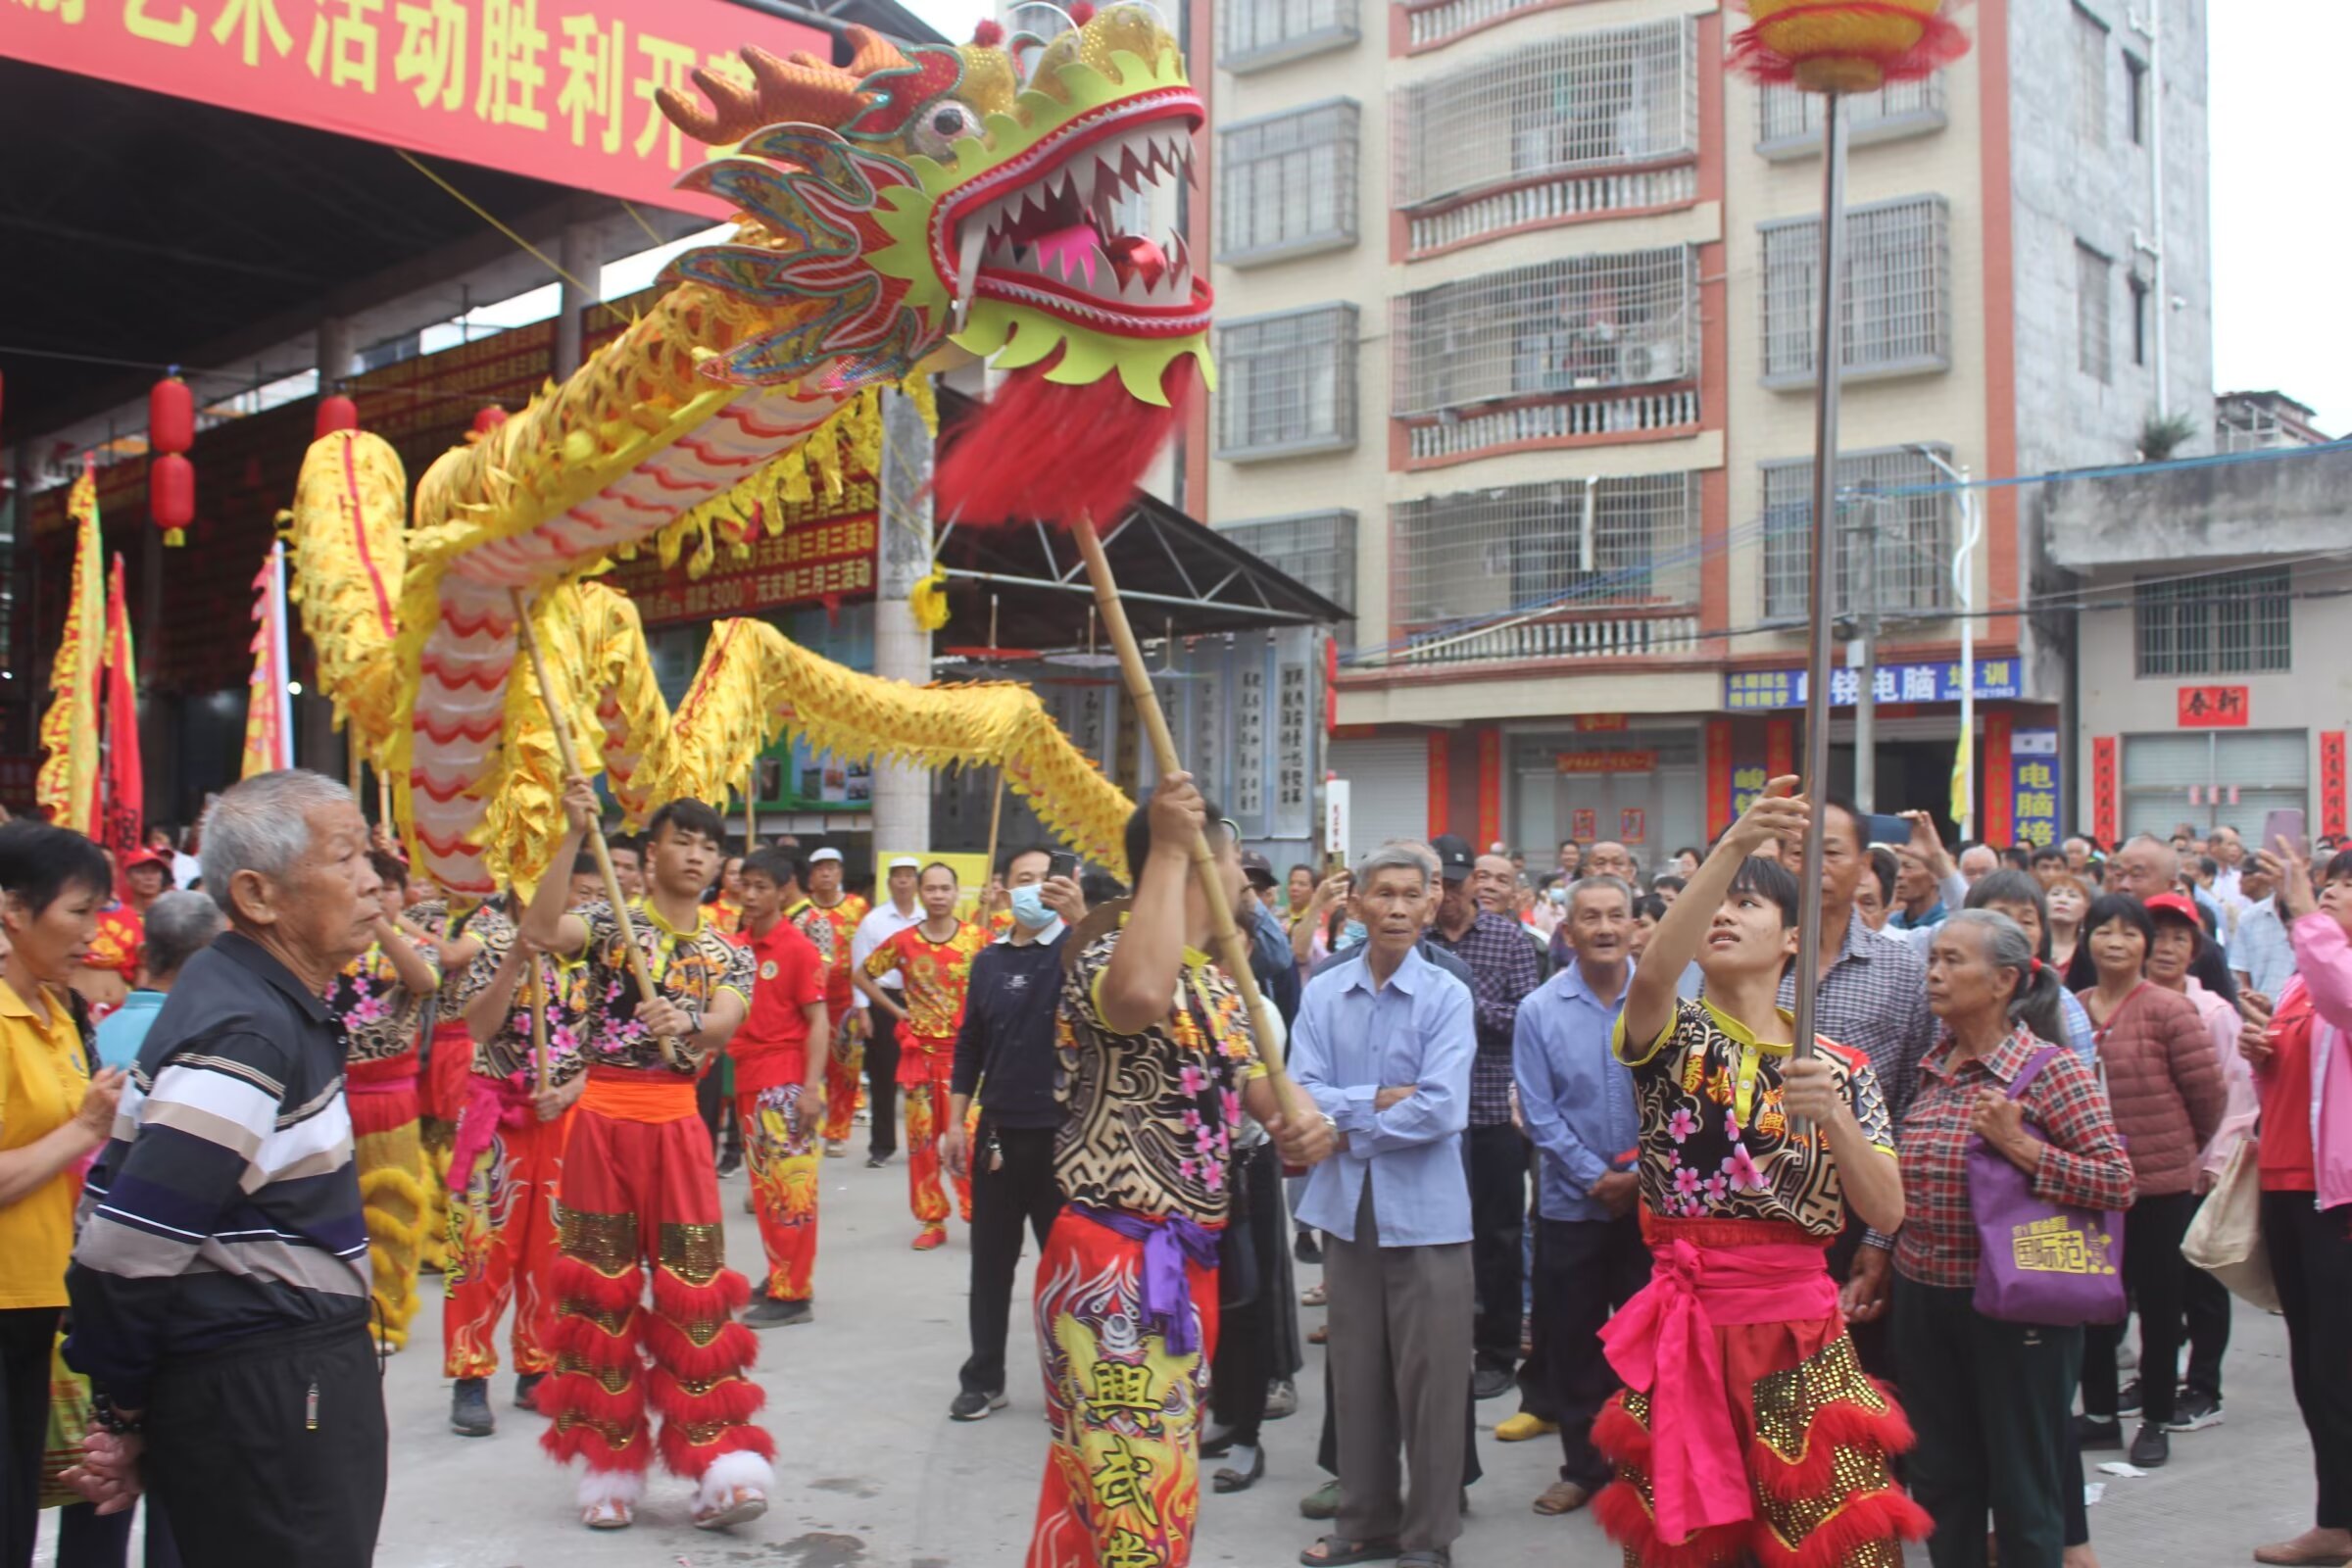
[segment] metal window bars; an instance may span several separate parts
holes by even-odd
[[[1930,195],[1875,204],[1848,210],[1842,362],[1845,370],[1947,369],[1951,359],[1949,208],[1943,197]],[[1762,326],[1765,385],[1812,386],[1815,373],[1820,221],[1817,218],[1763,224]]]
[[[1303,250],[1354,243],[1357,232],[1357,173],[1360,110],[1355,101],[1342,100],[1238,125],[1219,133],[1218,260],[1231,264],[1256,261]]]
[[[1355,305],[1344,303],[1226,324],[1218,330],[1218,457],[1230,460],[1345,447],[1356,440],[1356,352],[1358,313]]]
[[[1396,89],[1392,114],[1395,202],[1407,211],[1493,188],[1561,174],[1696,155],[1698,111],[1695,18],[1670,20],[1558,35],[1486,57],[1460,70]]]
[[[2178,580],[2151,579],[2135,585],[2133,607],[2137,674],[2141,676],[2188,676],[2280,672],[2291,668],[2291,582],[2285,568],[2265,569]]]
[[[2077,4],[2072,10],[2075,88],[2075,127],[2077,137],[2085,148],[2104,148],[2107,140],[2108,101],[2108,49],[2111,33],[2106,24]]]
[[[1876,604],[1882,612],[1917,614],[1952,607],[1953,496],[1941,487],[1943,477],[1927,457],[1908,447],[1841,455],[1838,466],[1841,529],[1836,561],[1838,612],[1851,612],[1853,583],[1870,528],[1876,526]],[[1807,458],[1763,466],[1764,515],[1762,531],[1764,614],[1768,620],[1800,619],[1807,615],[1814,464]],[[1950,449],[1937,445],[1933,450],[1948,461]]]
[[[1356,601],[1356,560],[1357,513],[1340,509],[1283,516],[1234,521],[1218,525],[1218,531],[1288,575],[1352,613]],[[1344,645],[1348,638],[1345,625],[1339,629]]]
[[[1700,342],[1695,253],[1690,247],[1666,247],[1632,252],[1565,258],[1493,272],[1396,297],[1392,303],[1393,413],[1401,419],[1427,418],[1497,401],[1581,398],[1616,389],[1677,383],[1697,377]]]
[[[1687,611],[1697,605],[1700,573],[1700,478],[1694,471],[1649,475],[1553,481],[1452,493],[1396,504],[1392,511],[1390,577],[1392,622],[1400,635],[1427,630],[1442,638],[1460,619],[1506,614],[1552,618],[1636,612]]]
[[[1944,73],[1937,72],[1921,78],[1887,83],[1877,92],[1845,96],[1841,111],[1850,117],[1851,135],[1859,142],[1893,133],[1893,127],[1916,123],[1925,126],[1941,121],[1945,100]],[[1824,122],[1822,95],[1797,90],[1792,84],[1768,83],[1758,91],[1758,147],[1775,148],[1806,143],[1818,150]]]
[[[2076,245],[2078,352],[2078,369],[2104,384],[2112,379],[2111,281],[2113,265],[2109,258],[2080,241]]]
[[[1261,57],[1282,58],[1310,41],[1328,38],[1336,42],[1358,36],[1358,0],[1220,0],[1217,15],[1217,61],[1228,69],[1247,65]]]

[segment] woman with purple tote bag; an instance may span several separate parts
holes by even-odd
[[[1895,1252],[1894,1343],[1902,1395],[1919,1440],[1908,1468],[1914,1496],[1937,1522],[1929,1549],[1935,1568],[1979,1568],[1986,1561],[1985,1516],[1991,1514],[2003,1568],[2052,1568],[2089,1560],[2086,1542],[2070,1543],[2068,1491],[2081,1499],[2080,1463],[2069,1464],[2072,1402],[2081,1368],[2086,1314],[2121,1315],[2122,1289],[2112,1249],[2098,1245],[2118,1227],[2090,1227],[2078,1210],[2103,1216],[2132,1203],[2132,1173],[2092,1070],[2063,1046],[2056,971],[2038,960],[2023,929],[2006,915],[1976,908],[1950,916],[1928,947],[1927,996],[1944,1033],[1926,1058],[1897,1143],[1908,1208]],[[2019,1278],[2068,1283],[2039,1298],[2048,1322],[2013,1322]],[[1976,1160],[1990,1156],[2025,1179],[1999,1199],[1977,1188]],[[1987,1263],[1979,1236],[1995,1206],[2004,1210],[2007,1255]]]

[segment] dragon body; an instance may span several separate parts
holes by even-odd
[[[936,764],[994,763],[1072,842],[1113,864],[1127,803],[1017,685],[916,689],[832,666],[758,621],[721,621],[677,714],[656,689],[634,609],[592,576],[613,559],[648,547],[697,572],[779,513],[756,503],[782,466],[836,478],[845,446],[877,471],[875,399],[949,342],[1065,386],[1115,385],[1142,405],[1164,404],[1163,376],[1188,358],[1205,371],[1209,296],[1182,251],[1121,229],[1118,215],[1160,177],[1184,177],[1202,112],[1171,36],[1144,5],[1088,13],[1051,41],[984,26],[971,45],[906,49],[853,27],[851,65],[743,50],[749,79],[698,72],[705,102],[666,92],[662,110],[705,143],[734,147],[681,180],[739,209],[734,238],[673,262],[660,301],[564,382],[432,466],[416,485],[411,517],[399,460],[380,439],[348,432],[323,437],[307,456],[293,511],[297,593],[327,695],[398,790],[397,813],[416,862],[451,893],[478,897],[538,875],[554,843],[558,764],[539,692],[517,669],[516,605],[525,605],[550,655],[566,722],[631,815],[679,794],[716,798],[787,725],[839,752]],[[1038,432],[1037,463],[1052,462],[1050,433]]]

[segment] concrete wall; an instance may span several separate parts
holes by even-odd
[[[2204,558],[2217,560],[2337,551],[2352,545],[2352,443],[2339,443],[2200,467],[2075,480],[2037,487],[2032,506],[2050,563],[2074,570]]]

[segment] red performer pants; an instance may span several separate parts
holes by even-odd
[[[477,1151],[452,1178],[444,1328],[445,1376],[453,1379],[489,1377],[498,1371],[497,1328],[511,1301],[516,1309],[509,1338],[513,1364],[518,1374],[548,1373],[557,1363],[551,1341],[555,1304],[550,1276],[557,1250],[561,1175],[573,1111],[542,1123],[529,1106],[528,1090],[476,1076],[477,1091],[460,1125],[461,1144]],[[473,1125],[476,1116],[494,1120],[488,1130]]]
[[[785,1301],[805,1302],[812,1297],[812,1269],[817,1248],[820,1151],[816,1138],[802,1136],[798,1116],[805,1086],[797,1082],[738,1094],[737,1109],[759,1227],[767,1265],[764,1290],[770,1298]]]
[[[748,1281],[723,1266],[723,1229],[710,1144],[697,1113],[693,1080],[676,1074],[595,1067],[575,1110],[566,1158],[559,1256],[554,1260],[557,1369],[536,1398],[552,1419],[542,1445],[559,1462],[582,1457],[591,1471],[644,1473],[652,1464],[649,1405],[663,1417],[660,1440],[662,1462],[675,1474],[698,1479],[721,1455],[744,1450],[772,1459],[773,1440],[751,1419],[764,1402],[764,1392],[746,1375],[756,1356],[756,1337],[731,1315],[749,1300]],[[652,1265],[650,1308],[647,1304],[647,1263]]]
[[[951,1108],[954,1043],[903,1033],[897,1080],[904,1092],[910,1206],[913,1216],[927,1228],[944,1228],[950,1210],[942,1179],[941,1144]],[[967,1225],[972,1217],[969,1172],[954,1177],[960,1216]]]
[[[419,1081],[420,1140],[424,1151],[430,1213],[421,1248],[421,1268],[432,1272],[446,1270],[446,1245],[451,1217],[451,1193],[447,1180],[456,1126],[468,1096],[474,1051],[473,1038],[462,1019],[444,1019],[437,1022],[430,1037],[426,1061]]]
[[[1051,1445],[1026,1568],[1183,1568],[1189,1561],[1199,1504],[1199,1432],[1206,1418],[1205,1386],[1219,1327],[1217,1271],[1186,1261],[1185,1272],[1198,1336],[1193,1351],[1175,1352],[1144,1305],[1145,1245],[1065,1207],[1055,1221],[1037,1268],[1034,1303]]]
[[[847,996],[827,999],[833,1027],[826,1070],[826,1112],[822,1130],[825,1143],[843,1145],[851,1139],[858,1098],[863,1086],[864,1039],[844,1026],[853,1018],[863,1018]]]

